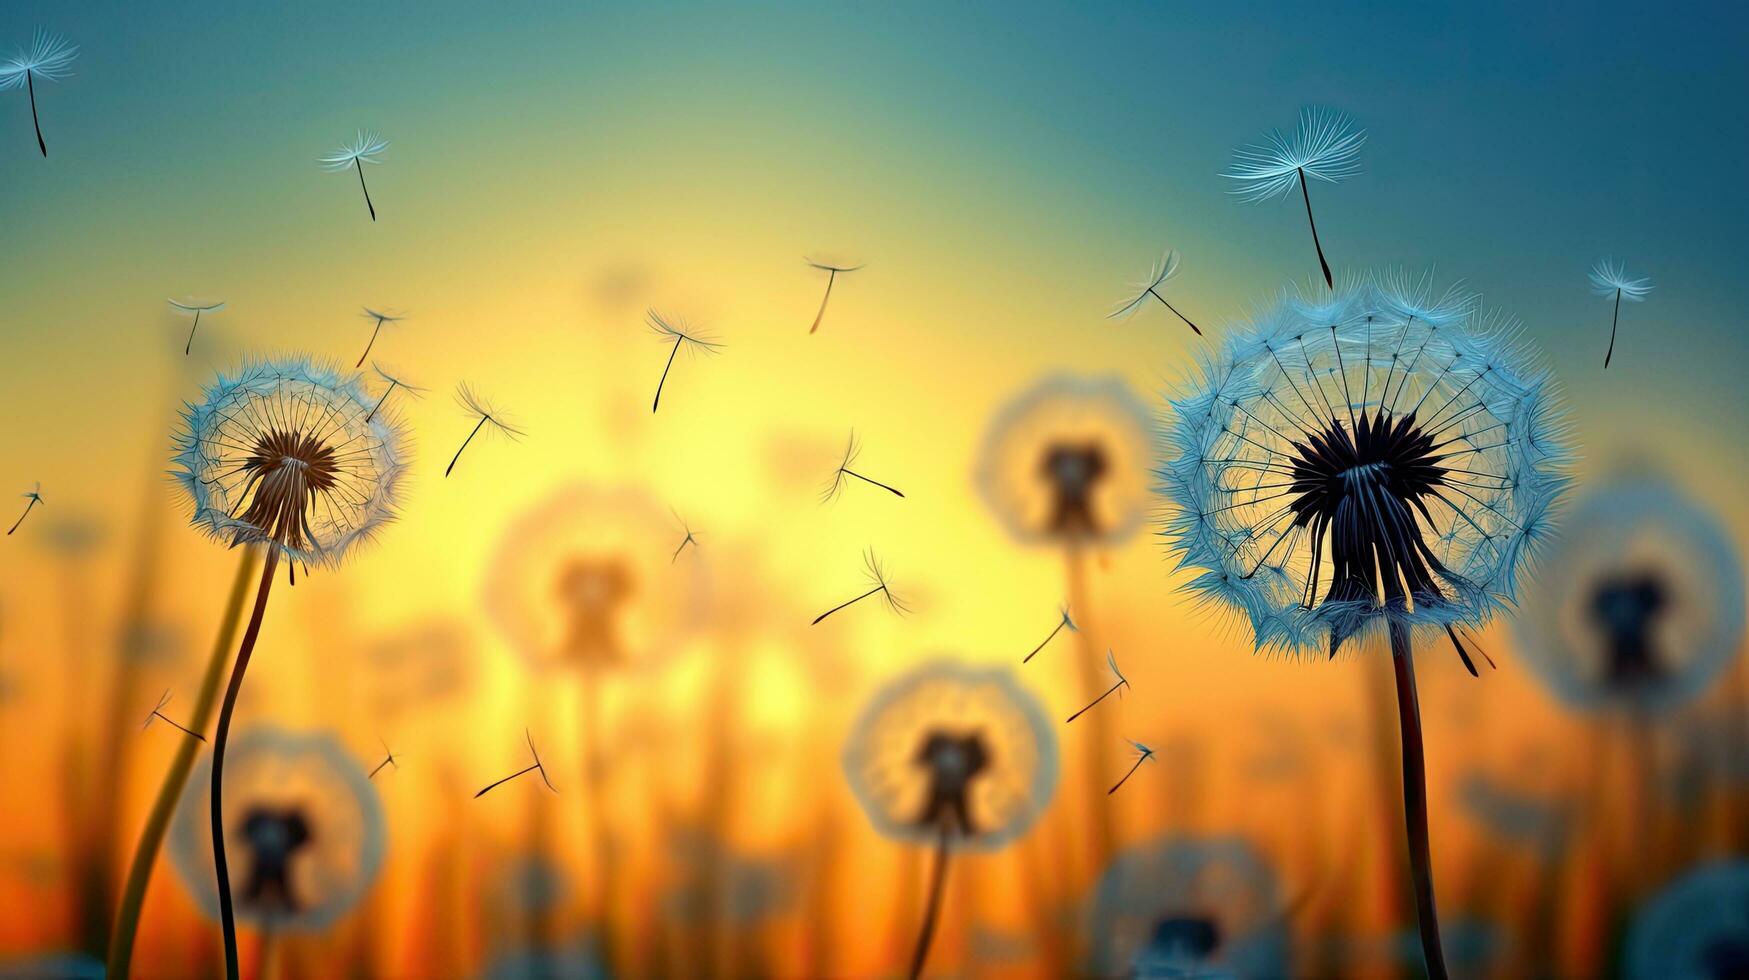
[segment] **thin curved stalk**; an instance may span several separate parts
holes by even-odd
[[[1323,275],[1329,288],[1333,290],[1333,278],[1329,267],[1324,255],[1309,200],[1309,191],[1307,187],[1304,171],[1299,172],[1299,181],[1315,246]]]
[[[232,895],[225,850],[222,805],[222,782],[224,758],[233,714],[247,668],[258,638],[279,557],[278,549],[270,547],[263,568],[251,616],[243,637],[220,710],[214,741],[210,797],[210,817],[215,869],[219,899],[221,926],[225,950],[227,980],[239,980],[239,960]]]
[[[652,413],[656,412],[659,406],[660,397],[667,376],[684,338],[677,337],[669,358],[666,363],[656,390],[652,405]]]
[[[40,122],[34,97],[34,73],[27,70],[26,75],[33,121],[41,155],[46,159],[46,144],[43,138],[40,126]]]
[[[835,281],[836,269],[829,274],[829,280],[815,319],[809,330],[810,335],[817,331],[822,321],[832,288]]]
[[[198,328],[199,319],[202,311],[197,309],[195,315],[193,323],[185,345],[185,357],[191,352],[192,345],[192,341]]]
[[[1616,292],[1610,339],[1603,368],[1608,369],[1613,353],[1613,348],[1615,343],[1617,328],[1619,321],[1619,313],[1622,291],[1618,288]]]
[[[362,169],[362,161],[355,157],[354,162],[357,169],[360,180],[361,186],[369,211],[371,219],[374,222],[376,218],[374,207],[369,194]]]
[[[1413,888],[1415,894],[1420,936],[1429,980],[1444,980],[1448,977],[1436,911],[1428,828],[1428,807],[1423,740],[1410,637],[1407,627],[1393,620],[1389,628],[1396,685],[1401,740],[1406,830]]]
[[[158,792],[130,864],[109,947],[106,975],[114,980],[127,980],[131,967],[131,957],[153,868],[183,788],[193,767],[200,744],[192,739],[185,739],[178,748]],[[228,656],[237,636],[244,604],[260,553],[256,548],[247,547],[239,561],[218,632],[202,679],[189,724],[194,731],[204,730],[213,713]]]
[[[908,975],[911,980],[918,980],[922,973],[940,916],[941,904],[950,856],[950,826],[944,819],[940,825],[939,836],[932,869],[928,900]]]

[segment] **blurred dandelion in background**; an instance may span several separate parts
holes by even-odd
[[[319,165],[327,172],[341,172],[347,169],[356,169],[372,222],[376,220],[374,205],[370,197],[363,169],[364,164],[378,165],[382,163],[380,157],[389,146],[389,141],[380,137],[376,133],[359,130],[354,138],[329,154],[318,159]]]
[[[1179,254],[1174,250],[1168,250],[1154,266],[1146,279],[1136,285],[1140,291],[1123,302],[1106,317],[1110,319],[1128,319],[1137,313],[1150,297],[1158,301],[1201,337],[1202,331],[1161,295],[1160,290],[1166,282],[1176,275],[1179,265]]]
[[[1634,917],[1626,937],[1623,975],[1631,980],[1706,980],[1749,975],[1749,861],[1719,861],[1692,869],[1647,901]]]
[[[829,276],[820,307],[809,331],[810,335],[816,333],[821,324],[837,275],[861,270],[862,265],[842,265],[808,258],[803,259],[811,268],[821,271],[827,271]]]
[[[677,355],[684,349],[690,354],[715,354],[720,352],[724,345],[712,336],[682,320],[664,315],[651,308],[647,313],[647,322],[653,333],[664,342],[672,341],[673,346],[662,373],[652,403],[652,413],[656,412],[667,377]]]
[[[170,307],[180,314],[192,317],[191,328],[185,343],[185,357],[191,352],[193,340],[203,314],[215,313],[223,310],[227,304],[221,301],[208,302],[189,298],[182,300],[166,300]]]
[[[1008,671],[935,660],[902,675],[877,692],[861,712],[846,741],[842,762],[853,792],[876,829],[890,840],[935,847],[928,902],[909,972],[914,979],[921,973],[937,923],[951,850],[993,851],[1027,831],[1052,797],[1057,779],[1057,740],[1040,704]]]
[[[1306,108],[1301,111],[1298,128],[1291,136],[1276,129],[1265,135],[1263,142],[1236,150],[1234,163],[1223,176],[1238,182],[1232,193],[1245,203],[1261,202],[1290,194],[1295,188],[1301,191],[1326,288],[1334,290],[1334,281],[1320,241],[1309,197],[1307,177],[1335,184],[1360,173],[1359,154],[1366,137],[1344,113],[1319,108]]]
[[[381,803],[364,771],[331,734],[260,727],[241,734],[231,748],[221,817],[229,849],[240,858],[228,868],[237,918],[261,931],[264,939],[276,933],[324,931],[356,907],[375,881],[386,854],[387,832]],[[188,784],[171,830],[170,856],[184,887],[209,916],[218,916],[220,906],[210,839],[210,793],[208,779],[196,778]],[[202,760],[199,777],[210,776],[211,756]]]
[[[1269,862],[1248,842],[1239,838],[1170,836],[1134,846],[1118,854],[1096,882],[1090,901],[1092,945],[1085,971],[1090,976],[1131,976],[1139,978],[1232,978],[1236,980],[1266,980],[1291,976],[1288,912]]]
[[[0,91],[22,87],[27,89],[35,132],[41,155],[46,158],[46,145],[42,133],[35,95],[36,81],[60,81],[72,76],[71,64],[77,56],[79,49],[61,36],[38,28],[34,35],[31,45],[0,64]]]
[[[470,417],[476,417],[476,422],[446,468],[444,476],[450,475],[463,452],[482,430],[492,433],[501,433],[515,442],[525,436],[527,432],[510,422],[504,413],[467,384],[458,385],[456,397],[458,403]]]
[[[480,975],[483,980],[551,980],[558,977],[567,980],[609,980],[611,975],[592,946],[586,940],[547,948],[536,946],[521,946],[503,951],[490,959]]]
[[[407,319],[404,314],[389,313],[376,310],[369,307],[362,307],[362,315],[366,318],[374,321],[373,331],[362,354],[354,366],[361,367],[372,349],[383,327],[387,324],[399,323]]]
[[[1588,276],[1594,295],[1612,299],[1613,305],[1611,333],[1603,368],[1608,369],[1613,354],[1621,304],[1624,299],[1630,302],[1641,302],[1653,288],[1650,278],[1628,276],[1622,263],[1604,259],[1595,264]]]
[[[1396,683],[1411,861],[1428,971],[1443,976],[1427,839],[1424,763],[1412,658],[1415,635],[1448,637],[1474,673],[1460,630],[1478,628],[1517,597],[1520,572],[1551,532],[1551,510],[1567,484],[1564,427],[1545,372],[1531,365],[1505,323],[1477,315],[1472,304],[1453,305],[1445,315],[1406,315],[1393,291],[1362,278],[1318,299],[1289,294],[1238,329],[1173,397],[1164,427],[1159,489],[1175,510],[1164,517],[1164,530],[1185,569],[1197,573],[1186,588],[1194,597],[1245,613],[1260,650],[1336,652],[1350,638],[1388,632]]]

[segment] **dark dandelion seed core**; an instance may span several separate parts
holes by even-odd
[[[1053,534],[1061,536],[1097,536],[1102,529],[1092,507],[1092,495],[1109,469],[1105,451],[1097,442],[1074,444],[1057,443],[1047,447],[1040,464],[1039,475],[1048,482],[1052,498],[1051,511],[1047,521],[1047,529]]]
[[[945,827],[963,837],[977,832],[970,814],[970,792],[973,782],[988,769],[991,759],[982,734],[978,732],[959,734],[937,730],[927,733],[914,759],[916,764],[926,769],[929,781],[923,808],[915,822],[921,827]]]
[[[1413,412],[1400,418],[1381,412],[1356,418],[1354,431],[1334,420],[1304,442],[1293,441],[1291,497],[1293,525],[1309,530],[1312,568],[1308,583],[1317,583],[1326,543],[1332,572],[1323,603],[1376,603],[1381,599],[1388,610],[1446,602],[1440,580],[1458,584],[1459,578],[1441,563],[1424,539],[1417,515],[1431,527],[1434,521],[1425,501],[1446,487],[1448,470],[1441,466],[1433,437],[1422,431]],[[1331,656],[1353,630],[1332,623],[1330,641]],[[1308,590],[1307,607],[1318,604],[1314,586]]]
[[[584,663],[621,663],[625,658],[621,641],[620,614],[636,589],[630,571],[618,560],[575,556],[561,567],[554,583],[554,595],[563,608],[566,628],[560,649],[565,658]]]
[[[317,539],[308,522],[322,497],[332,494],[340,483],[341,467],[335,450],[313,435],[274,428],[263,433],[239,465],[245,481],[238,495],[238,507],[248,504],[240,519],[278,543],[298,550]]]
[[[1221,946],[1222,936],[1218,925],[1212,918],[1196,915],[1174,915],[1158,922],[1149,941],[1140,958],[1145,962],[1200,962],[1209,959]]]
[[[240,829],[251,858],[249,877],[241,892],[242,901],[260,910],[294,914],[302,907],[293,887],[290,872],[293,857],[312,842],[312,834],[302,811],[296,808],[280,809],[255,807],[245,815]]]
[[[1627,572],[1603,579],[1594,585],[1588,611],[1592,624],[1602,632],[1605,645],[1604,683],[1611,689],[1625,693],[1633,693],[1655,687],[1667,678],[1667,671],[1656,645],[1654,631],[1658,621],[1669,608],[1668,590],[1660,577],[1649,572]]]

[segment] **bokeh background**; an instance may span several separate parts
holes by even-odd
[[[1164,838],[1243,840],[1269,868],[1299,974],[1412,976],[1386,656],[1368,649],[1327,661],[1258,658],[1241,623],[1175,597],[1180,583],[1150,527],[1074,557],[1012,536],[975,484],[979,454],[1002,408],[1051,374],[1118,380],[1152,411],[1205,344],[1159,309],[1118,324],[1103,316],[1167,246],[1185,256],[1173,300],[1213,335],[1316,268],[1297,201],[1238,205],[1219,176],[1234,150],[1314,104],[1343,108],[1369,133],[1359,178],[1314,188],[1325,249],[1341,273],[1402,267],[1468,283],[1543,350],[1567,393],[1583,492],[1622,471],[1658,475],[1715,516],[1735,553],[1749,532],[1740,264],[1749,243],[1749,197],[1734,176],[1749,146],[1745,14],[1732,8],[1296,5],[711,6],[62,4],[22,0],[0,10],[0,45],[21,46],[40,25],[80,45],[75,77],[37,89],[49,157],[37,156],[24,92],[0,92],[0,489],[41,487],[45,502],[0,549],[0,964],[102,947],[106,909],[179,735],[140,723],[167,687],[170,717],[191,703],[238,557],[188,528],[166,473],[175,410],[217,372],[255,353],[305,352],[353,362],[371,333],[360,306],[405,310],[371,355],[432,390],[399,403],[420,444],[400,523],[338,572],[315,572],[274,596],[238,723],[331,732],[367,770],[390,744],[402,761],[373,780],[389,829],[381,873],[349,916],[277,946],[281,976],[470,976],[531,943],[582,950],[624,975],[880,976],[900,972],[921,910],[926,850],[881,838],[852,799],[838,757],[854,713],[885,680],[939,655],[1007,665],[1057,720],[1086,703],[1084,663],[1116,650],[1132,688],[1059,735],[1065,765],[1049,812],[1011,849],[957,861],[931,970],[938,976],[1052,976],[1083,971],[1103,929],[1094,882],[1118,851]],[[1749,848],[1744,670],[1739,656],[1696,698],[1647,722],[1573,711],[1538,683],[1504,623],[1482,636],[1497,667],[1472,680],[1445,650],[1421,657],[1440,898],[1464,974],[1587,976],[1613,968],[1632,909],[1694,864]],[[525,515],[569,486],[647,570],[629,596],[670,628],[609,671],[542,668],[520,652],[486,607],[500,552]],[[136,974],[181,977],[217,967],[217,930],[164,858],[149,891]],[[727,345],[721,356],[677,361],[657,415],[647,405],[667,352],[642,323],[649,306],[707,325]],[[1657,284],[1647,303],[1625,307],[1613,367],[1601,370],[1609,310],[1584,276],[1606,254]],[[524,441],[476,441],[447,480],[441,469],[472,424],[450,395],[463,380],[488,393],[529,430]],[[861,590],[861,552],[873,546],[915,610],[902,618],[866,603],[809,628],[813,616]],[[369,221],[353,176],[314,163],[362,127],[393,141],[369,177],[379,220]],[[859,469],[902,488],[902,500],[865,486],[819,501],[852,427],[864,444]],[[472,800],[473,790],[525,764],[524,727],[536,732],[559,793],[524,779]],[[1020,669],[1075,587],[1084,629]],[[226,300],[182,356],[187,325],[163,301],[190,295]],[[820,333],[807,335],[826,280],[803,256],[867,263],[837,281]],[[1105,794],[1128,762],[1121,736],[1159,752],[1119,793]],[[1653,839],[1622,829],[1651,808]]]

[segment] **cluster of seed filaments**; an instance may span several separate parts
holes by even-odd
[[[331,494],[339,484],[340,468],[335,449],[311,434],[272,428],[261,435],[239,466],[244,478],[232,516],[241,508],[241,520],[249,528],[281,546],[301,550],[317,539],[309,523],[321,495]]]

